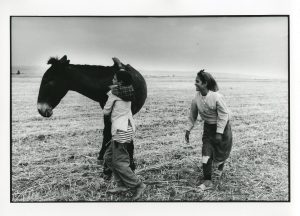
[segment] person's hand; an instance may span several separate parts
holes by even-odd
[[[122,66],[122,65],[121,61],[116,57],[111,58],[113,59],[114,63],[116,63],[120,69]]]
[[[189,139],[190,131],[186,130],[185,137],[186,144],[187,143],[189,143]]]
[[[218,133],[217,133],[215,137],[216,141],[218,144],[221,143],[222,139],[222,134]]]

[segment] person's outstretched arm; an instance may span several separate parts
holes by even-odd
[[[223,134],[224,130],[229,119],[229,111],[226,105],[222,95],[219,95],[216,102],[217,111],[218,115],[217,120],[217,130],[216,132],[220,134]]]
[[[195,99],[193,99],[191,105],[190,112],[188,120],[188,126],[186,130],[185,136],[185,140],[188,144],[189,142],[189,138],[190,132],[193,128],[198,116],[198,110],[197,105]]]

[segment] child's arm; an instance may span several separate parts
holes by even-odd
[[[193,128],[198,116],[198,110],[197,105],[195,99],[193,99],[191,105],[190,111],[189,118],[188,117],[189,123],[187,129],[187,131],[191,131]]]
[[[111,114],[114,103],[116,101],[111,92],[109,92],[108,95],[108,99],[103,109],[103,114],[106,115],[106,116]]]
[[[189,123],[189,124],[186,130],[185,136],[185,140],[188,144],[189,142],[189,138],[190,132],[194,126],[195,123],[197,119],[198,114],[198,110],[197,105],[195,99],[193,99],[192,102],[190,110],[189,119],[188,117]]]
[[[222,96],[220,95],[219,95],[216,102],[217,111],[218,115],[217,122],[217,133],[222,134],[223,134],[224,130],[229,119],[229,112],[224,100]]]
[[[127,86],[123,86],[121,85],[116,88],[113,88],[112,90],[112,94],[116,95],[116,96],[125,101],[134,101],[135,96],[133,86],[131,85]]]
[[[118,65],[119,68],[122,68],[122,64],[120,60],[116,57],[111,58],[113,59],[114,63]]]

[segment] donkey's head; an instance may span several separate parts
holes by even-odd
[[[66,94],[68,91],[67,80],[64,72],[70,61],[68,60],[66,55],[60,59],[56,58],[50,58],[48,62],[51,66],[44,74],[40,86],[39,93],[37,103],[37,108],[39,113],[44,117],[49,117],[53,114],[53,109],[58,105],[61,100]]]

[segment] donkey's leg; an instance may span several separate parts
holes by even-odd
[[[136,168],[136,166],[134,162],[134,156],[133,158],[134,152],[134,145],[132,140],[127,146],[127,151],[129,155],[130,159],[130,167],[133,172]]]
[[[99,153],[98,160],[103,160],[104,155],[108,145],[111,140],[112,137],[111,132],[111,122],[109,117],[104,116],[104,123],[103,138],[102,145],[101,149]]]
[[[112,136],[111,133],[111,122],[110,117],[104,116],[104,123],[103,138],[101,150],[100,149],[98,160],[103,160],[104,155],[108,146],[108,145],[112,144],[110,143],[111,141]],[[112,175],[112,171],[111,170],[107,165],[105,161],[104,160],[103,169],[103,173],[108,176],[110,176]]]

